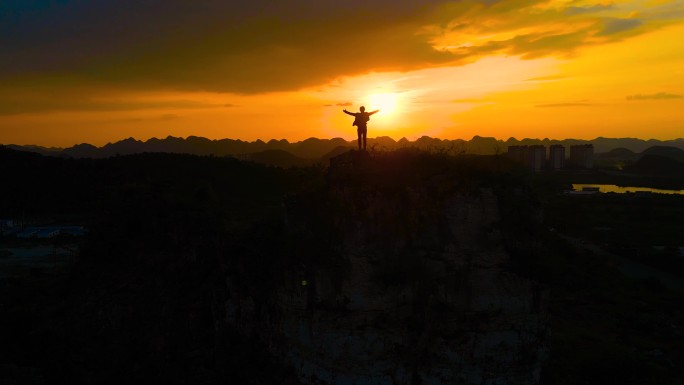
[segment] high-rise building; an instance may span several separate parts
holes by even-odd
[[[594,152],[592,144],[586,144],[582,145],[576,145],[570,146],[570,161],[576,166],[583,168],[593,168],[593,154]]]
[[[546,160],[546,148],[542,145],[533,145],[531,146],[509,146],[507,152],[509,157],[524,165],[528,168],[537,171],[541,170]]]
[[[527,167],[535,171],[540,171],[544,165],[546,161],[546,150],[545,146],[541,145],[532,145],[528,146],[527,153]]]
[[[551,145],[549,151],[549,168],[552,170],[559,170],[563,168],[565,163],[565,147],[562,145]]]
[[[515,160],[522,164],[526,164],[527,160],[527,146],[509,146],[507,150],[507,153],[510,158]]]

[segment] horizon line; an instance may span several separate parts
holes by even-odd
[[[0,143],[0,146],[9,146],[38,147],[46,149],[65,149],[81,145],[88,145],[99,148],[129,140],[133,140],[137,142],[144,143],[154,140],[159,140],[178,139],[186,141],[191,138],[205,139],[211,142],[216,142],[227,140],[252,144],[260,142],[266,144],[273,142],[285,142],[289,144],[295,144],[304,142],[308,140],[335,140],[340,139],[352,144],[356,142],[355,138],[348,140],[341,137],[318,138],[313,136],[308,138],[296,141],[291,141],[285,138],[279,139],[272,138],[267,140],[260,138],[253,140],[248,140],[228,138],[211,139],[203,136],[191,135],[185,137],[169,135],[161,139],[155,136],[145,139],[137,139],[131,136],[120,139],[116,141],[110,141],[102,145],[96,145],[86,142],[75,143],[70,146],[63,147],[55,146],[46,146],[38,144],[30,144]],[[525,137],[521,139],[512,136],[506,139],[503,139],[491,136],[486,136],[474,135],[471,139],[455,138],[451,139],[447,138],[433,137],[426,135],[410,139],[404,136],[398,139],[388,135],[380,135],[382,136],[370,137],[367,140],[390,139],[395,142],[405,141],[414,142],[424,138],[443,141],[461,141],[468,142],[477,139],[493,139],[498,142],[521,141],[532,140],[553,142],[554,141],[577,141],[590,142],[598,140],[633,140],[647,142],[651,141],[666,142],[671,142],[684,141],[684,137],[665,139],[625,137],[607,137],[599,136],[592,139],[566,138],[562,139],[540,138],[533,138]]]

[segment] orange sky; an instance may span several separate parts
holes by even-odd
[[[294,1],[289,8],[256,6],[265,1],[229,2],[233,8],[222,8],[214,2],[193,2],[193,9],[180,0],[158,3],[176,17],[154,17],[154,10],[114,13],[125,1],[113,2],[108,6],[47,5],[35,9],[14,1],[0,7],[2,36],[12,36],[0,53],[0,118],[0,143],[66,146],[84,142],[100,145],[132,136],[138,138],[197,135],[214,138],[302,140],[311,136],[355,138],[350,117],[342,113],[343,107],[356,112],[361,104],[370,109],[382,108],[369,122],[369,135],[413,139],[425,135],[452,139],[479,136],[592,139],[599,136],[668,139],[684,137],[684,1],[670,0],[578,1],[409,1],[391,9],[385,0],[374,6],[357,0],[312,6],[307,1]],[[97,19],[99,12],[114,20]]]

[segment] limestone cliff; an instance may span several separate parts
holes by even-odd
[[[287,232],[300,235],[292,246],[295,253],[310,254],[309,258],[299,258],[294,268],[284,269],[268,294],[261,296],[243,280],[228,279],[227,319],[230,323],[267,341],[272,352],[294,367],[304,384],[536,384],[548,349],[547,293],[540,285],[513,272],[510,249],[523,253],[526,244],[533,245],[533,239],[520,239],[520,229],[511,231],[512,215],[523,215],[520,224],[538,221],[539,211],[531,208],[522,214],[518,207],[534,207],[523,187],[491,181],[496,170],[478,175],[478,165],[459,165],[439,171],[427,164],[423,170],[418,159],[404,165],[401,158],[375,157],[352,152],[333,160],[326,186],[312,193],[291,197],[287,202]]]

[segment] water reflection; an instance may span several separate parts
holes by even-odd
[[[573,191],[581,191],[587,188],[598,188],[599,192],[604,193],[624,193],[647,192],[662,194],[675,194],[684,195],[684,190],[679,190],[659,189],[644,187],[619,186],[615,185],[598,184],[572,184]]]

